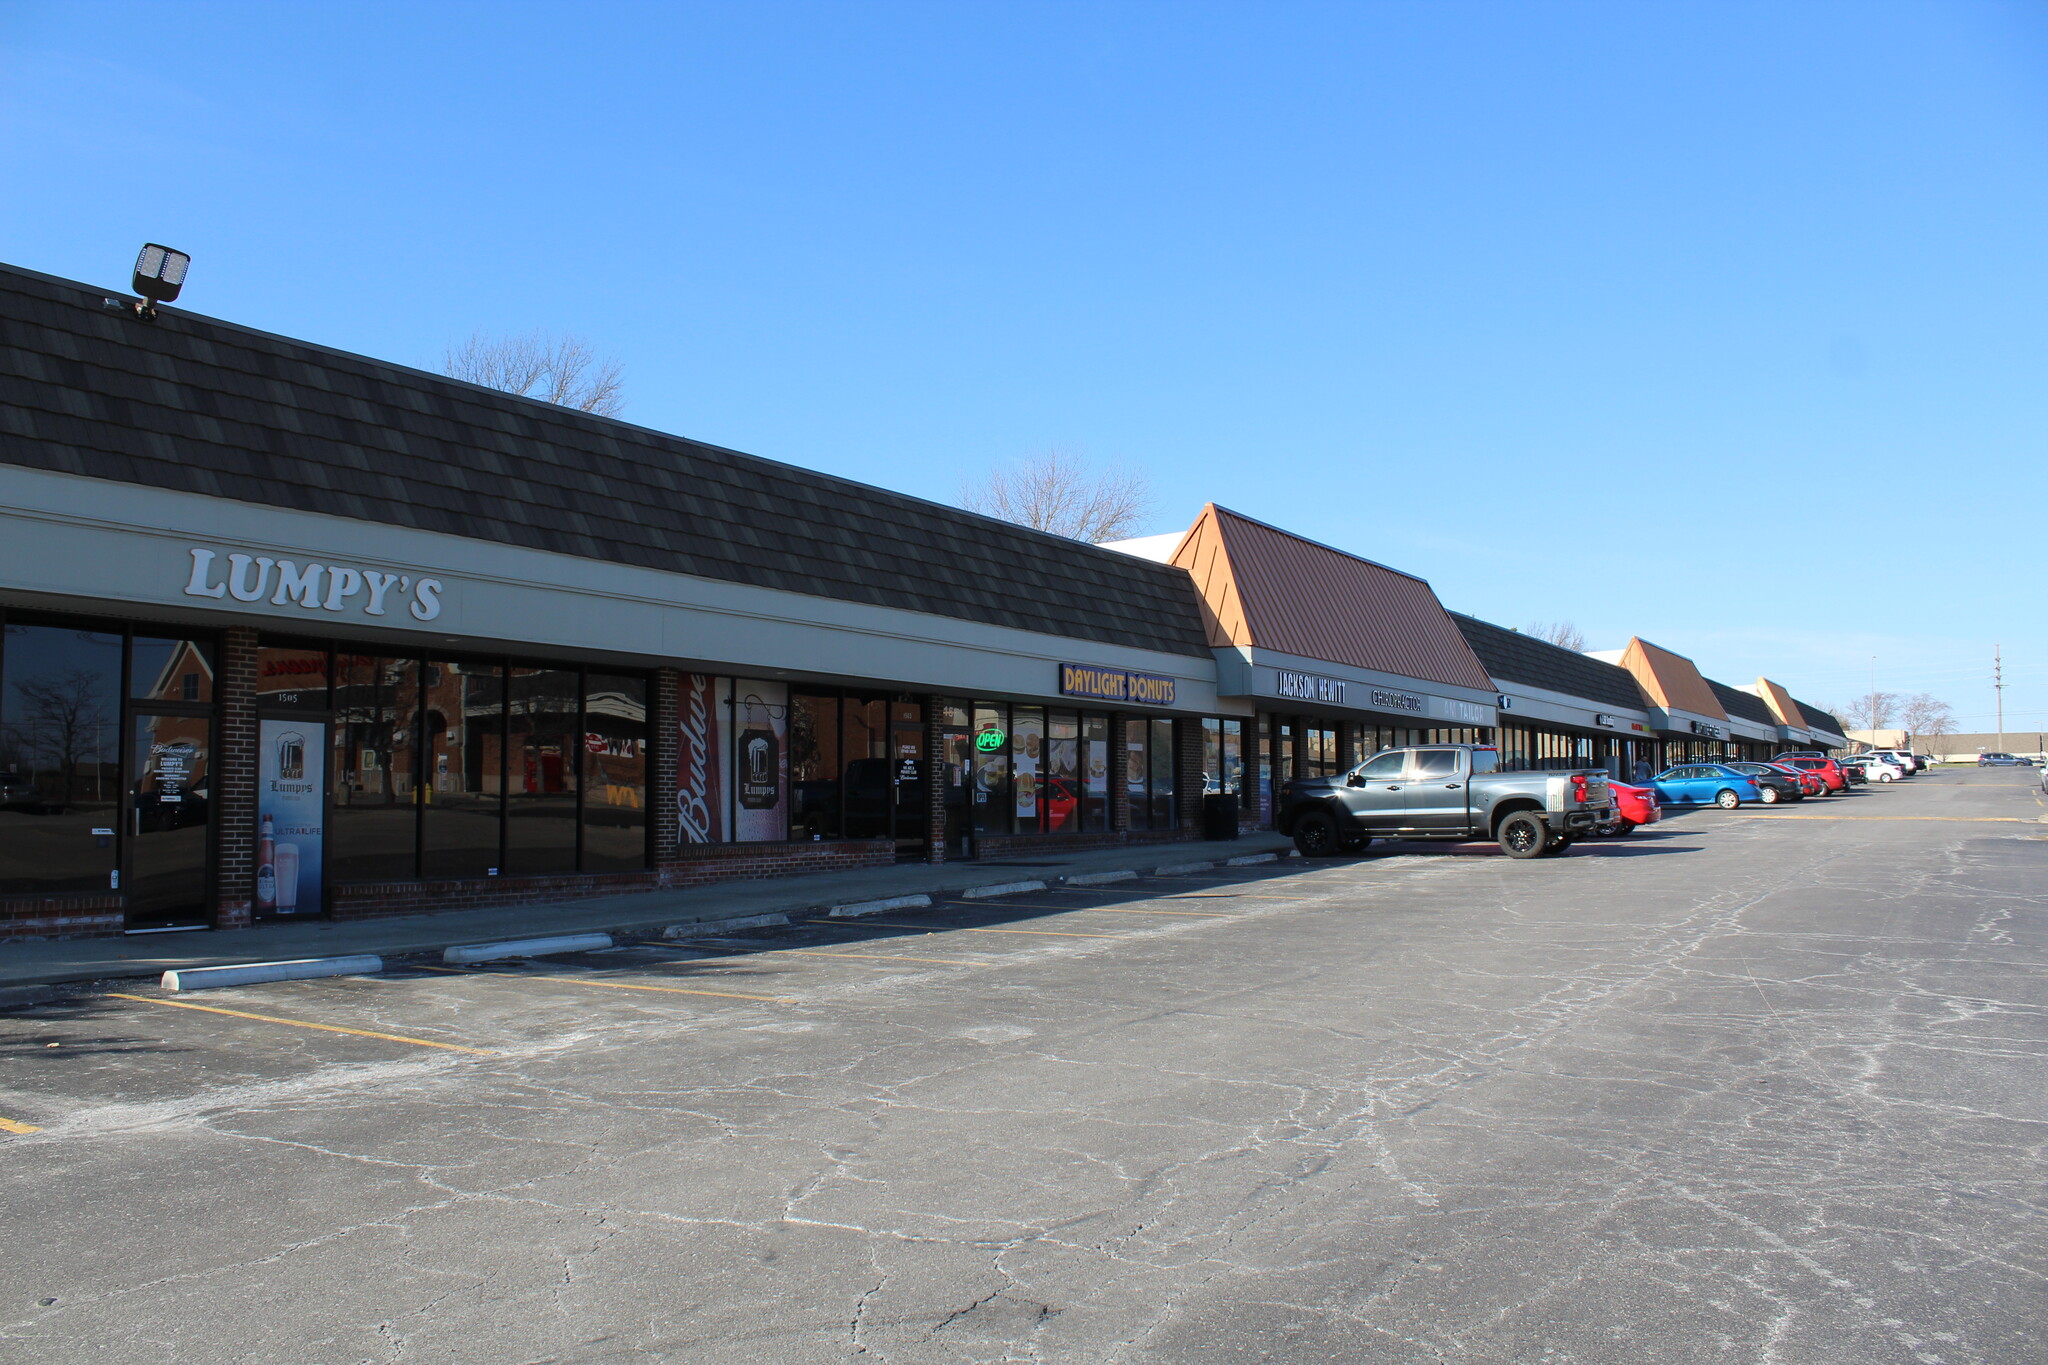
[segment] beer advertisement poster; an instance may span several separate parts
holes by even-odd
[[[324,764],[327,751],[327,725],[318,721],[263,719],[259,723],[257,872],[254,910],[258,917],[320,914],[321,909],[324,821]]]
[[[737,795],[735,838],[740,841],[787,839],[788,741],[789,688],[783,683],[738,678],[734,682],[735,733],[732,746],[732,777]]]

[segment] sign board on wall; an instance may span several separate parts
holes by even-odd
[[[1276,691],[1282,697],[1316,701],[1339,705],[1344,705],[1347,686],[1345,681],[1307,673],[1277,670]]]
[[[685,674],[681,680],[678,704],[677,802],[682,841],[686,843],[720,843],[729,840],[730,822],[722,795],[721,714],[725,697],[730,695],[729,681],[705,675]]]
[[[734,737],[729,749],[728,779],[735,787],[734,839],[738,841],[782,840],[788,836],[788,722],[789,708],[788,687],[784,683],[743,679],[732,680]]]
[[[441,615],[446,588],[442,579],[363,564],[332,564],[234,552],[225,554],[206,547],[190,547],[185,596],[275,606],[297,605],[300,609],[346,616],[383,617],[399,609],[419,623],[431,622]]]
[[[1172,706],[1176,701],[1176,680],[1170,676],[1062,662],[1060,666],[1060,694],[1152,706]]]
[[[259,918],[320,914],[323,908],[325,777],[328,725],[319,721],[263,719],[259,723],[257,830],[258,845],[254,913]]]

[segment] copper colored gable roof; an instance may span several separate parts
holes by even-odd
[[[1758,677],[1756,688],[1758,694],[1776,718],[1778,724],[1797,729],[1808,729],[1808,722],[1800,707],[1783,687],[1766,678]]]
[[[1632,639],[1621,660],[1621,665],[1630,671],[1645,694],[1655,705],[1667,710],[1675,709],[1702,716],[1726,719],[1726,714],[1711,688],[1690,659],[1648,643],[1638,638]]]
[[[1420,680],[1490,692],[1494,683],[1426,581],[1301,537],[1211,504],[1206,505],[1169,562],[1193,575],[1202,604],[1212,646],[1249,646]]]

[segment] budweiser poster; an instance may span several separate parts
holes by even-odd
[[[721,718],[730,696],[730,680],[688,673],[682,677],[678,708],[677,801],[683,843],[722,843],[730,840],[730,822],[722,784]]]

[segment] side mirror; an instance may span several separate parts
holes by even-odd
[[[1365,784],[1365,778],[1358,772],[1352,772],[1347,779],[1347,785],[1351,787],[1363,787]]]

